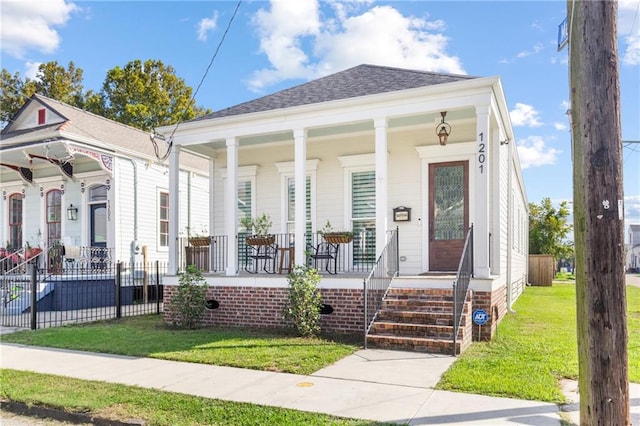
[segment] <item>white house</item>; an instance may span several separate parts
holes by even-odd
[[[626,270],[640,271],[640,224],[631,224],[628,227],[626,242],[627,240],[626,249]]]
[[[489,335],[527,284],[528,219],[526,195],[501,80],[497,77],[479,78],[369,65],[362,65],[216,112],[202,118],[159,129],[172,144],[170,159],[170,262],[177,262],[182,248],[178,242],[180,217],[186,213],[179,205],[178,189],[185,185],[177,173],[179,161],[186,152],[209,157],[211,174],[210,223],[214,236],[224,242],[216,256],[225,264],[207,277],[213,297],[230,299],[228,287],[261,293],[287,286],[279,267],[293,255],[296,264],[314,263],[307,256],[314,251],[317,233],[329,220],[334,228],[354,231],[354,241],[340,246],[337,265],[319,266],[323,273],[322,288],[327,298],[333,289],[352,290],[356,299],[362,295],[362,281],[397,230],[399,271],[390,287],[451,288],[459,264],[468,228],[473,226],[473,276],[469,287],[474,291],[473,308],[484,308],[492,318],[483,332]],[[273,222],[272,233],[279,234],[273,269],[270,263],[252,270],[254,259],[243,250],[239,217],[268,214]],[[278,324],[274,310],[251,319],[240,304],[223,313],[224,300],[218,300],[221,311],[212,313],[211,322],[225,323],[242,316],[247,324]],[[345,314],[343,322],[363,327],[362,322]],[[349,298],[343,294],[332,299],[336,305]],[[362,312],[362,300],[354,306]]]
[[[168,165],[158,161],[149,134],[37,94],[31,97],[0,133],[0,244],[6,252],[19,251],[26,245],[39,246],[46,250],[55,245],[64,244],[67,257],[82,257],[99,251],[103,261],[167,261],[169,242],[169,186]],[[194,155],[182,156],[179,172],[182,184],[179,200],[180,208],[191,213],[184,216],[181,230],[191,224],[195,229],[207,225],[208,205],[193,200],[192,193],[205,194],[209,191],[207,161]]]

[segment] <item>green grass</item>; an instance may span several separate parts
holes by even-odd
[[[322,414],[309,413],[288,409],[216,400],[174,393],[94,381],[86,381],[57,376],[10,370],[0,370],[0,395],[6,399],[63,410],[67,412],[80,413],[115,420],[143,419],[147,425],[321,425],[371,425],[372,422],[340,418]]]
[[[152,315],[61,327],[18,332],[2,336],[4,342],[134,356],[226,366],[298,374],[309,374],[335,362],[361,348],[357,345],[323,338],[300,338],[278,331],[214,327],[191,330],[178,329],[164,325],[161,316]]]
[[[559,385],[559,378],[577,379],[578,373],[576,322],[575,285],[554,283],[552,287],[528,287],[514,305],[515,314],[508,314],[499,325],[497,334],[491,342],[475,342],[444,375],[437,387],[443,389],[482,394],[562,403],[566,401]],[[629,373],[630,381],[640,384],[640,288],[627,287],[627,300]]]

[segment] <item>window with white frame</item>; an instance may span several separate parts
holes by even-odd
[[[284,228],[288,234],[293,235],[295,231],[295,162],[274,163],[282,177],[282,207]],[[309,243],[312,237],[315,206],[315,191],[316,173],[319,163],[319,159],[308,159],[305,166],[306,171],[305,194],[306,192],[305,212],[305,232]]]
[[[253,217],[253,184],[252,180],[240,180],[238,183],[237,199],[238,209],[238,220],[241,221],[245,217]],[[238,225],[240,227],[240,221]],[[246,231],[243,228],[242,231]]]
[[[169,193],[165,191],[159,191],[158,206],[158,243],[159,247],[168,247],[169,237]]]
[[[363,263],[369,263],[375,260],[376,213],[375,180],[375,171],[357,171],[351,173],[351,221],[354,234],[354,264]]]
[[[295,234],[295,179],[291,177],[286,178],[287,186],[286,223],[287,221],[286,229],[289,234]],[[305,216],[306,220],[305,231],[308,236],[312,233],[311,206],[311,176],[306,176],[306,189]]]
[[[376,207],[375,184],[375,154],[363,154],[360,155],[338,157],[345,171],[345,185],[348,192],[347,197],[346,214],[354,234],[353,243],[353,262],[354,266],[365,263],[375,262],[376,232]]]
[[[22,222],[23,210],[23,196],[19,193],[14,193],[9,196],[9,245],[5,248],[16,250],[22,245],[23,226]]]

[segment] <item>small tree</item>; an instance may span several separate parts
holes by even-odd
[[[184,328],[195,328],[201,321],[205,311],[207,286],[201,272],[197,269],[195,265],[188,265],[185,271],[180,274],[178,291],[171,301],[171,310],[179,315],[179,320],[174,320],[174,324]]]
[[[295,327],[300,334],[304,337],[310,337],[317,336],[320,331],[320,310],[322,303],[321,295],[318,286],[320,280],[320,276],[316,270],[302,265],[296,265],[291,273],[288,277],[288,305],[285,310],[285,317],[293,321]]]
[[[572,228],[567,220],[570,213],[567,202],[561,202],[558,208],[554,207],[549,198],[544,198],[539,205],[534,203],[529,203],[529,254],[552,254],[555,260],[572,257],[573,253],[573,244],[565,240]]]

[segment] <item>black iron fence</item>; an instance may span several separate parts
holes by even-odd
[[[155,263],[147,264],[107,263],[103,261],[94,262],[94,268],[67,268],[61,271],[49,269],[46,251],[11,271],[4,271],[0,276],[0,325],[35,329],[76,323],[163,312],[163,286],[162,279],[166,272],[166,264]]]
[[[399,230],[392,231],[389,240],[370,273],[363,283],[364,297],[365,337],[364,341],[365,349],[367,346],[366,337],[380,309],[385,296],[393,278],[398,276],[399,272]]]
[[[467,300],[467,295],[470,281],[473,276],[474,263],[473,262],[473,226],[472,224],[467,233],[463,251],[460,261],[455,281],[453,285],[454,311],[453,344],[453,355],[457,356],[457,351],[456,347],[458,331],[461,323],[462,315],[464,311],[464,306]]]

